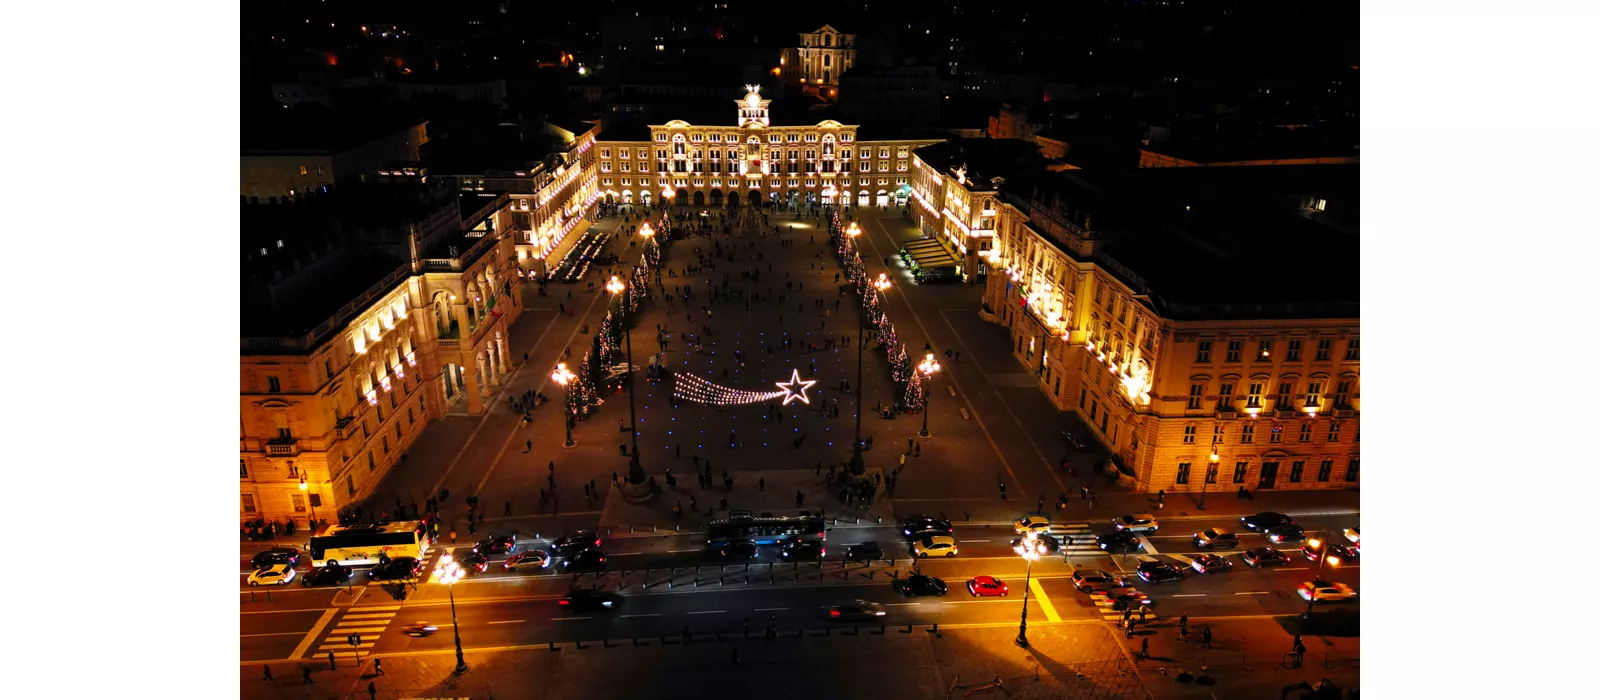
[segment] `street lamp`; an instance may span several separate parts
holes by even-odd
[[[858,351],[858,380],[855,389],[855,434],[853,452],[849,467],[852,474],[864,473],[864,461],[862,455],[863,440],[861,435],[862,403],[864,389],[863,374],[863,361],[865,342],[865,321],[867,313],[866,304],[860,309],[857,347]],[[880,274],[879,278],[870,284],[879,294],[891,286],[885,274]],[[859,229],[853,221],[847,233],[853,236],[859,235]]]
[[[637,439],[638,433],[636,423],[635,392],[631,351],[631,335],[627,310],[627,301],[619,297],[620,322],[624,330],[627,368],[627,385],[630,411],[629,426],[631,437],[630,463],[628,481],[636,485],[644,483],[646,479],[639,460],[639,451]],[[614,274],[606,285],[606,289],[614,295],[620,295],[627,287]]]
[[[916,367],[931,381],[933,374],[940,370],[940,364],[936,361],[934,353],[926,353],[925,359]],[[929,437],[928,424],[932,391],[931,387],[924,392],[923,422],[919,437]]]
[[[1202,480],[1202,491],[1198,505],[1199,510],[1205,510],[1205,499],[1209,483],[1213,475],[1217,471],[1220,459],[1215,443],[1213,444],[1211,453],[1209,456],[1209,466]]]
[[[1031,581],[1031,567],[1032,563],[1039,560],[1045,548],[1044,544],[1038,541],[1038,536],[1036,532],[1029,530],[1024,541],[1014,550],[1028,562],[1026,571],[1023,602],[1019,631],[1018,635],[1014,641],[1017,646],[1024,648],[1029,648],[1029,642],[1026,636],[1027,620],[1027,610]]]
[[[307,503],[310,510],[310,519],[308,525],[308,529],[314,535],[316,531],[316,525],[315,506],[311,503],[310,494],[307,493]],[[299,488],[302,492],[309,492],[309,485],[306,479],[305,472],[302,470],[299,477]]]
[[[461,642],[455,605],[453,595],[453,585],[463,577],[465,570],[448,554],[443,554],[435,571],[435,577],[438,582],[446,585],[449,592],[452,614],[452,626],[455,638],[455,649],[457,664],[453,672],[455,676],[463,675],[469,670],[464,658]]]
[[[1325,543],[1321,540],[1316,538],[1312,538],[1307,541],[1307,545],[1314,551],[1321,550],[1316,571],[1312,578],[1312,582],[1306,611],[1302,617],[1309,619],[1312,614],[1317,595],[1316,581],[1320,580],[1324,565],[1330,562],[1336,567],[1340,564],[1339,558],[1330,554],[1323,548]]]
[[[557,367],[551,376],[552,380],[560,385],[570,394],[570,384],[577,376],[569,371],[564,363],[558,363]],[[566,437],[564,447],[570,448],[576,445],[572,437],[572,430],[574,419],[571,410],[564,410],[564,421],[566,428]]]

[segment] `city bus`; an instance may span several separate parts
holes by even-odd
[[[804,516],[758,517],[742,517],[714,520],[709,524],[707,547],[718,548],[735,541],[750,540],[763,545],[777,544],[792,539],[825,540],[826,535],[824,519],[820,516]]]
[[[392,559],[405,556],[421,559],[429,544],[421,521],[394,521],[375,524],[336,525],[310,538],[310,556],[314,567],[322,567],[330,563],[345,565],[366,565],[379,563],[381,553]]]

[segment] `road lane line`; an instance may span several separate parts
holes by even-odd
[[[633,614],[621,615],[620,618],[629,618],[650,617],[661,616],[661,613],[652,613],[648,614]]]
[[[1205,597],[1209,594],[1173,594],[1175,595],[1169,596],[1174,598],[1179,597]]]
[[[790,609],[786,607],[779,607],[777,608],[761,608],[755,609],[756,612],[769,611],[784,611]]]
[[[1042,587],[1041,582],[1037,579],[1031,579],[1029,582],[1029,589],[1038,603],[1045,613],[1049,622],[1060,622],[1061,619]]]
[[[342,634],[357,633],[378,632],[380,633],[386,629],[388,625],[380,626],[346,627],[337,627],[330,631],[330,634]]]
[[[289,658],[294,659],[301,658],[308,650],[316,638],[320,636],[322,632],[340,610],[336,607],[325,610],[318,621],[291,653]]]
[[[1239,592],[1233,593],[1236,595],[1266,595],[1271,593],[1267,591],[1256,591],[1254,592]]]
[[[705,550],[686,549],[681,550],[668,550],[667,554],[668,553],[684,553],[700,551],[704,551]]]
[[[689,615],[708,614],[719,614],[726,613],[726,610],[715,610],[713,611],[694,611],[685,613]]]
[[[1153,546],[1146,535],[1139,535],[1138,539],[1145,544],[1145,553],[1152,555],[1161,553]]]
[[[551,621],[560,621],[583,620],[592,619],[592,617],[560,617],[558,618],[550,618]]]
[[[242,638],[257,637],[279,636],[294,635],[305,634],[302,632],[279,632],[277,633],[262,633],[242,634],[238,635]]]
[[[1278,571],[1303,571],[1310,570],[1310,567],[1293,567],[1289,568],[1279,568]]]
[[[901,603],[889,603],[885,605],[892,606],[917,606],[922,604],[918,602],[903,602]]]
[[[615,553],[610,553],[607,555],[612,557],[619,556],[636,555],[643,554],[646,552],[625,552],[627,553],[619,552]]]
[[[493,621],[487,622],[487,624],[510,624],[523,623],[527,620],[522,620]]]

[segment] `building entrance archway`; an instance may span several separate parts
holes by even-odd
[[[693,193],[692,198],[694,206],[704,206],[706,201],[705,193],[702,191],[697,191]]]

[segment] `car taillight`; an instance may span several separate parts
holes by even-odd
[[[840,612],[837,610],[831,610],[830,612],[830,616],[835,617],[836,617],[840,616]]]
[[[559,600],[559,605],[565,606],[569,605],[569,601],[567,600]]]

